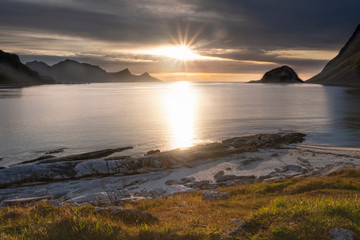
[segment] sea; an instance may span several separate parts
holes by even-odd
[[[360,146],[360,89],[306,84],[254,84],[234,82],[176,82],[172,83],[117,83],[66,85],[47,85],[30,87],[19,89],[0,89],[0,164],[7,165],[31,158],[51,150],[64,149],[64,155],[118,147],[133,146],[133,149],[123,153],[125,155],[141,155],[150,150],[158,149],[162,151],[177,148],[186,148],[194,145],[212,142],[238,136],[260,133],[291,132],[295,131],[307,134],[306,141],[302,144],[334,146]]]

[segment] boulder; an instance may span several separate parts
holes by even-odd
[[[148,153],[144,155],[146,156],[156,154],[162,152],[158,149],[154,150],[151,150],[147,152]]]
[[[229,198],[230,194],[231,193],[225,192],[209,191],[205,191],[202,196],[202,199],[205,201],[211,201],[224,200]]]
[[[199,181],[192,182],[185,184],[186,187],[190,187],[191,188],[204,190],[208,189],[212,189],[216,188],[216,186],[212,184],[211,183],[209,180],[203,180]]]
[[[222,170],[218,172],[214,175],[214,177],[215,179],[219,177],[224,175],[224,171]]]
[[[139,196],[152,199],[153,198],[157,198],[165,196],[168,192],[165,188],[161,187],[157,187],[149,190],[144,189],[136,194]]]
[[[353,240],[355,235],[352,231],[341,228],[334,228],[330,230],[329,235],[329,239],[332,240]]]
[[[12,184],[18,184],[26,182],[45,181],[49,181],[70,179],[74,177],[76,173],[74,172],[73,167],[79,162],[63,162],[59,163],[48,164],[38,165],[26,165],[18,166],[2,169],[0,171],[0,188],[7,187]]]
[[[298,172],[302,172],[303,168],[302,166],[296,165],[286,165],[288,166],[284,166],[282,170],[282,172],[291,171]]]
[[[184,177],[179,180],[171,179],[166,181],[165,184],[168,185],[184,185],[190,183],[195,182],[195,178],[193,177]]]

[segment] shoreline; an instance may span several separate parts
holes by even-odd
[[[135,158],[128,156],[117,156],[111,155],[129,148],[109,149],[76,155],[34,160],[31,165],[19,165],[0,170],[0,206],[5,207],[9,205],[41,201],[45,199],[55,205],[68,204],[81,205],[120,206],[126,202],[141,199],[149,199],[169,196],[175,193],[203,190],[216,190],[223,187],[297,177],[326,176],[337,170],[360,167],[360,148],[350,148],[303,145],[305,135],[300,133],[259,134],[228,139],[218,142],[200,145],[183,150],[172,150]]]

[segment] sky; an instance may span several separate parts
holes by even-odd
[[[283,65],[287,65],[293,68],[304,81],[322,70],[327,62],[336,55],[355,30],[360,21],[360,0],[354,0],[216,0],[38,0],[0,0],[0,49],[18,54],[23,62],[38,60],[43,61],[51,65],[67,58],[100,66],[108,71],[113,72],[128,68],[135,74],[146,72],[165,81],[191,80],[196,81],[243,81],[260,79],[265,72]]]

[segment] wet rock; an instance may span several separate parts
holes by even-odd
[[[36,165],[28,165],[18,166],[7,168],[0,170],[0,188],[7,187],[12,184],[17,184],[26,182],[45,181],[49,181],[70,179],[74,177],[75,175],[73,168],[78,162],[63,162],[61,163],[50,164]]]
[[[226,145],[235,147],[237,149],[242,149],[244,152],[249,151],[255,151],[259,148],[277,147],[282,144],[298,143],[304,141],[305,134],[299,133],[295,133],[283,134],[280,133],[276,134],[258,134],[249,136],[232,138],[222,141],[223,144]]]
[[[297,165],[286,165],[288,166],[284,166],[282,170],[282,172],[291,171],[297,172],[301,172],[303,168],[301,166]]]
[[[245,176],[227,175],[222,175],[224,176],[220,176],[215,179],[217,183],[222,182],[224,182],[230,180],[235,180],[239,183],[245,184],[249,184],[255,182],[256,177],[252,175],[253,176]]]
[[[147,198],[158,198],[164,196],[166,193],[167,195],[167,190],[165,188],[161,187],[156,187],[158,188],[155,188],[148,190],[143,189],[139,194],[139,195],[144,197]]]
[[[164,183],[167,185],[172,185],[181,184],[179,183],[180,181],[173,179],[169,179],[171,180],[168,180]]]
[[[195,178],[193,177],[184,177],[180,179],[182,183],[183,182],[184,184],[188,183],[196,181],[195,180]]]
[[[208,189],[212,189],[217,188],[208,180],[203,180],[199,181],[192,182],[185,184],[186,187],[190,187],[191,188],[204,190]]]
[[[143,173],[147,171],[142,171],[144,166],[148,166],[151,167],[155,165],[158,165],[155,158],[150,165],[149,161],[145,163],[139,159],[130,159],[112,160],[106,161],[99,159],[96,160],[90,160],[81,162],[74,167],[74,171],[76,172],[76,176],[77,178],[94,175],[106,176],[109,175],[117,174],[121,173],[125,175],[129,175],[137,173]]]
[[[43,155],[45,156],[41,156],[37,158],[25,161],[18,164],[17,165],[27,164],[36,162],[42,160],[51,159],[49,158],[53,158],[56,156],[50,155]]]
[[[224,200],[229,198],[230,194],[231,193],[225,192],[209,191],[205,191],[202,196],[202,199],[205,201],[211,201]]]
[[[218,176],[219,177],[224,175],[224,171],[222,170],[218,172],[214,175],[215,180]]]
[[[260,176],[259,179],[261,181],[265,179],[274,178],[272,177],[276,177],[280,174],[278,172],[274,171],[272,172],[271,172],[268,174],[264,176]]]
[[[341,228],[334,228],[330,230],[329,235],[329,239],[332,240],[353,240],[355,235],[352,231]]]
[[[305,140],[306,134],[300,133],[290,133],[285,135],[284,134],[283,139],[285,144],[292,144],[302,142]]]
[[[245,160],[240,163],[243,165],[248,165],[255,162],[260,161],[264,160],[263,159],[263,158],[255,156],[253,157],[251,157],[246,160]]]
[[[129,156],[112,156],[114,157],[108,157],[103,159],[106,160],[119,160],[126,159],[130,159],[133,157]]]
[[[91,152],[84,153],[61,157],[54,158],[40,161],[38,164],[52,163],[57,162],[70,161],[83,160],[87,160],[99,158],[106,157],[114,153],[123,151],[134,148],[130,146],[129,147],[125,147],[112,149],[107,149]]]
[[[65,149],[68,149],[66,148],[58,148],[60,149],[55,149],[46,151],[45,154],[54,154],[64,152]]]
[[[165,184],[168,185],[184,185],[190,183],[195,182],[195,178],[193,177],[184,177],[179,180],[171,179],[166,181]]]
[[[300,163],[301,164],[305,166],[311,166],[311,165],[307,159],[304,159],[299,157],[297,158]]]
[[[151,150],[146,153],[145,156],[156,154],[162,152],[158,149],[154,150]]]

